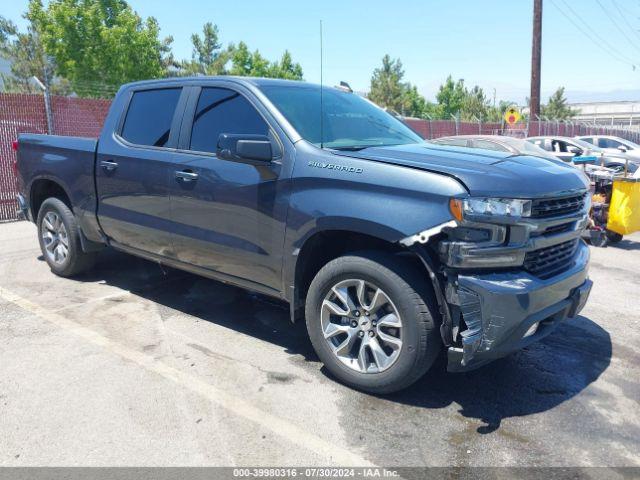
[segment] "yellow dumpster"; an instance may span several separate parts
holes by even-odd
[[[640,230],[640,179],[632,178],[622,178],[614,180],[608,216],[607,229],[622,235],[626,235]]]

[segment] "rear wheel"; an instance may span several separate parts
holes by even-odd
[[[433,363],[442,347],[439,332],[433,315],[437,312],[429,286],[416,269],[399,257],[377,252],[363,252],[335,259],[322,268],[311,283],[306,302],[306,316],[307,328],[314,348],[328,370],[340,381],[354,388],[378,394],[388,393],[402,389],[419,379]]]
[[[66,204],[58,198],[49,198],[42,203],[38,214],[37,223],[39,240],[42,253],[52,272],[63,277],[69,277],[81,273],[94,265],[96,253],[83,253],[81,246],[79,230],[74,215]]]

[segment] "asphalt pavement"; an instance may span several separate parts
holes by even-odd
[[[34,224],[18,222],[0,225],[0,466],[243,466],[330,465],[435,466],[640,466],[640,301],[640,235],[630,236],[616,246],[591,249],[592,297],[580,317],[565,322],[552,335],[522,351],[468,374],[446,374],[442,360],[410,389],[384,398],[352,391],[331,379],[314,354],[302,324],[290,324],[287,305],[249,292],[112,251],[104,252],[94,270],[74,280],[54,277],[40,255]]]

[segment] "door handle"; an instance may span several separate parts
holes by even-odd
[[[101,160],[100,164],[102,168],[108,171],[112,171],[116,169],[118,167],[118,163],[115,162],[111,160]]]
[[[190,170],[185,170],[181,171],[176,171],[174,176],[178,179],[186,182],[193,181],[197,180],[199,175],[196,173]]]

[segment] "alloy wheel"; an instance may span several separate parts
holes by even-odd
[[[55,264],[60,265],[66,260],[69,252],[69,242],[66,228],[59,214],[53,211],[47,212],[42,221],[41,234],[47,257]]]
[[[391,367],[398,358],[402,345],[402,321],[397,309],[389,297],[383,290],[372,283],[361,279],[348,279],[335,284],[326,294],[321,307],[321,326],[324,337],[334,355],[344,364],[350,368],[361,373],[379,373]]]

